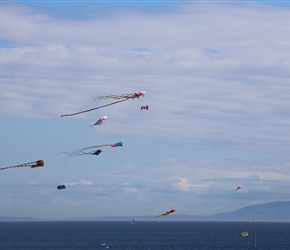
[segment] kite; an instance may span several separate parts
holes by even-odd
[[[115,95],[102,96],[98,97],[93,101],[95,102],[96,100],[96,106],[100,100],[112,99],[119,100],[105,105],[99,106],[93,108],[78,112],[69,114],[65,114],[61,115],[61,117],[70,116],[72,116],[88,112],[105,107],[119,103],[127,100],[132,99],[143,97],[145,96],[146,92],[143,91],[134,93],[129,94]]]
[[[248,232],[241,232],[241,236],[243,237],[247,237],[248,236]]]
[[[149,108],[148,104],[147,106],[141,106],[141,110],[148,110]]]
[[[57,189],[62,190],[62,189],[66,189],[66,186],[64,185],[59,185],[58,184]]]
[[[100,150],[97,150],[90,154],[93,155],[98,155],[103,152],[103,151],[99,149]]]
[[[112,144],[111,147],[116,147],[123,146],[123,142],[117,142],[119,143]]]
[[[154,218],[158,217],[170,215],[169,214],[174,212],[177,210],[173,208],[173,209],[170,210],[160,214],[156,216],[154,216]]]
[[[45,161],[43,160],[38,160],[38,161],[26,163],[13,166],[6,167],[0,168],[0,170],[3,170],[11,168],[26,167],[36,168],[37,167],[43,167],[45,163]]]
[[[106,122],[107,118],[107,116],[104,116],[100,118],[95,124],[91,125],[91,127],[95,125],[100,125]]]
[[[233,191],[237,191],[243,188],[243,187],[244,186],[241,185],[237,186],[237,188]]]
[[[108,146],[115,147],[123,146],[123,142],[118,142],[114,144],[105,144],[93,146],[83,148],[79,149],[76,150],[70,153],[65,152],[61,152],[64,153],[70,155],[68,156],[83,155],[98,155],[102,152],[104,151],[100,150],[85,152],[87,151],[95,148]]]

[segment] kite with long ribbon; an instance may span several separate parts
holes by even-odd
[[[0,170],[5,170],[11,168],[26,167],[36,168],[37,167],[43,167],[45,163],[45,161],[43,160],[39,160],[37,161],[31,162],[17,165],[13,166],[6,167],[0,168]]]
[[[102,151],[103,150],[92,151],[90,150],[96,148],[109,146],[114,147],[116,147],[123,146],[123,142],[118,142],[114,144],[105,144],[93,146],[83,148],[79,149],[76,150],[70,153],[66,152],[61,152],[67,154],[70,156],[83,155],[99,155]]]
[[[72,116],[88,112],[105,107],[119,103],[127,100],[132,99],[143,97],[144,97],[146,93],[145,91],[140,91],[142,92],[130,93],[131,94],[113,95],[103,96],[97,97],[95,100],[97,105],[100,100],[112,99],[119,100],[105,105],[99,106],[93,108],[78,112],[69,114],[65,114],[61,115],[61,117],[70,116]]]
[[[155,218],[163,216],[166,216],[170,214],[171,213],[175,212],[177,210],[173,208],[173,209],[170,210],[160,214],[156,216],[153,217]]]

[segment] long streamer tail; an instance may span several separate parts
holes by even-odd
[[[68,114],[64,114],[59,117],[61,117],[72,116],[88,112],[98,109],[109,106],[125,101],[130,99],[131,98],[126,98],[128,99],[125,99],[114,102],[104,105],[97,107],[82,111],[74,113]]]
[[[6,167],[0,168],[0,170],[5,170],[11,168],[25,167],[29,167],[33,168],[41,166],[44,166],[45,161],[43,160],[39,160],[37,161],[31,162],[17,165],[13,166]]]

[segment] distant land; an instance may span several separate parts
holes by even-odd
[[[8,217],[0,216],[0,222],[7,221],[36,221],[36,219],[31,217]]]
[[[178,209],[175,214],[170,214],[170,215],[157,218],[153,218],[153,216],[110,216],[92,217],[88,217],[68,218],[59,221],[130,221],[133,219],[137,221],[203,221],[250,221],[279,222],[290,222],[290,201],[281,201],[279,202],[274,202],[256,205],[248,206],[232,212],[228,212],[216,214],[205,216],[200,216],[184,214],[178,214]],[[38,219],[30,217],[8,217],[0,216],[0,222],[9,221],[48,221],[44,219]]]

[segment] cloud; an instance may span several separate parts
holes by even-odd
[[[185,190],[185,191],[190,189],[191,187],[192,189],[192,186],[188,181],[186,178],[177,178],[176,182],[173,183],[173,186],[175,186],[179,189],[181,190]]]
[[[29,183],[33,185],[37,185],[40,184],[36,181],[30,181]]]
[[[82,179],[78,182],[72,182],[64,183],[64,185],[69,186],[76,186],[80,185],[85,186],[90,186],[94,185],[91,181],[87,181],[87,180]]]
[[[126,121],[126,129],[118,129],[113,119],[113,131],[120,134],[137,133],[165,136],[172,134],[197,140],[219,140],[223,137],[224,141],[254,144],[283,142],[285,146],[288,133],[287,128],[290,122],[287,108],[290,104],[288,96],[289,62],[285,53],[288,47],[288,34],[280,23],[288,20],[288,11],[283,9],[254,8],[250,5],[243,8],[218,4],[205,9],[203,5],[196,4],[180,11],[155,16],[147,13],[138,16],[133,12],[117,15],[112,19],[72,20],[62,20],[46,15],[35,14],[28,8],[3,8],[1,17],[11,21],[3,22],[1,30],[5,39],[20,42],[16,48],[2,48],[0,60],[1,68],[1,106],[7,107],[1,111],[0,116],[57,117],[63,112],[73,112],[93,107],[92,101],[99,95],[120,94],[143,90],[147,91],[146,97],[139,100],[131,100],[116,106],[114,110],[107,111],[114,117]],[[19,15],[24,22],[23,32],[15,32]],[[139,106],[151,104],[149,114],[140,113]],[[138,117],[150,117],[137,125],[129,114]],[[202,12],[196,12],[196,8],[200,8]],[[140,47],[145,49],[140,51],[135,49]],[[126,27],[126,33],[121,31]],[[45,34],[39,31],[45,29]],[[268,20],[272,20],[267,27]]]
[[[80,182],[82,185],[87,186],[91,186],[94,184],[92,182],[81,179]]]

